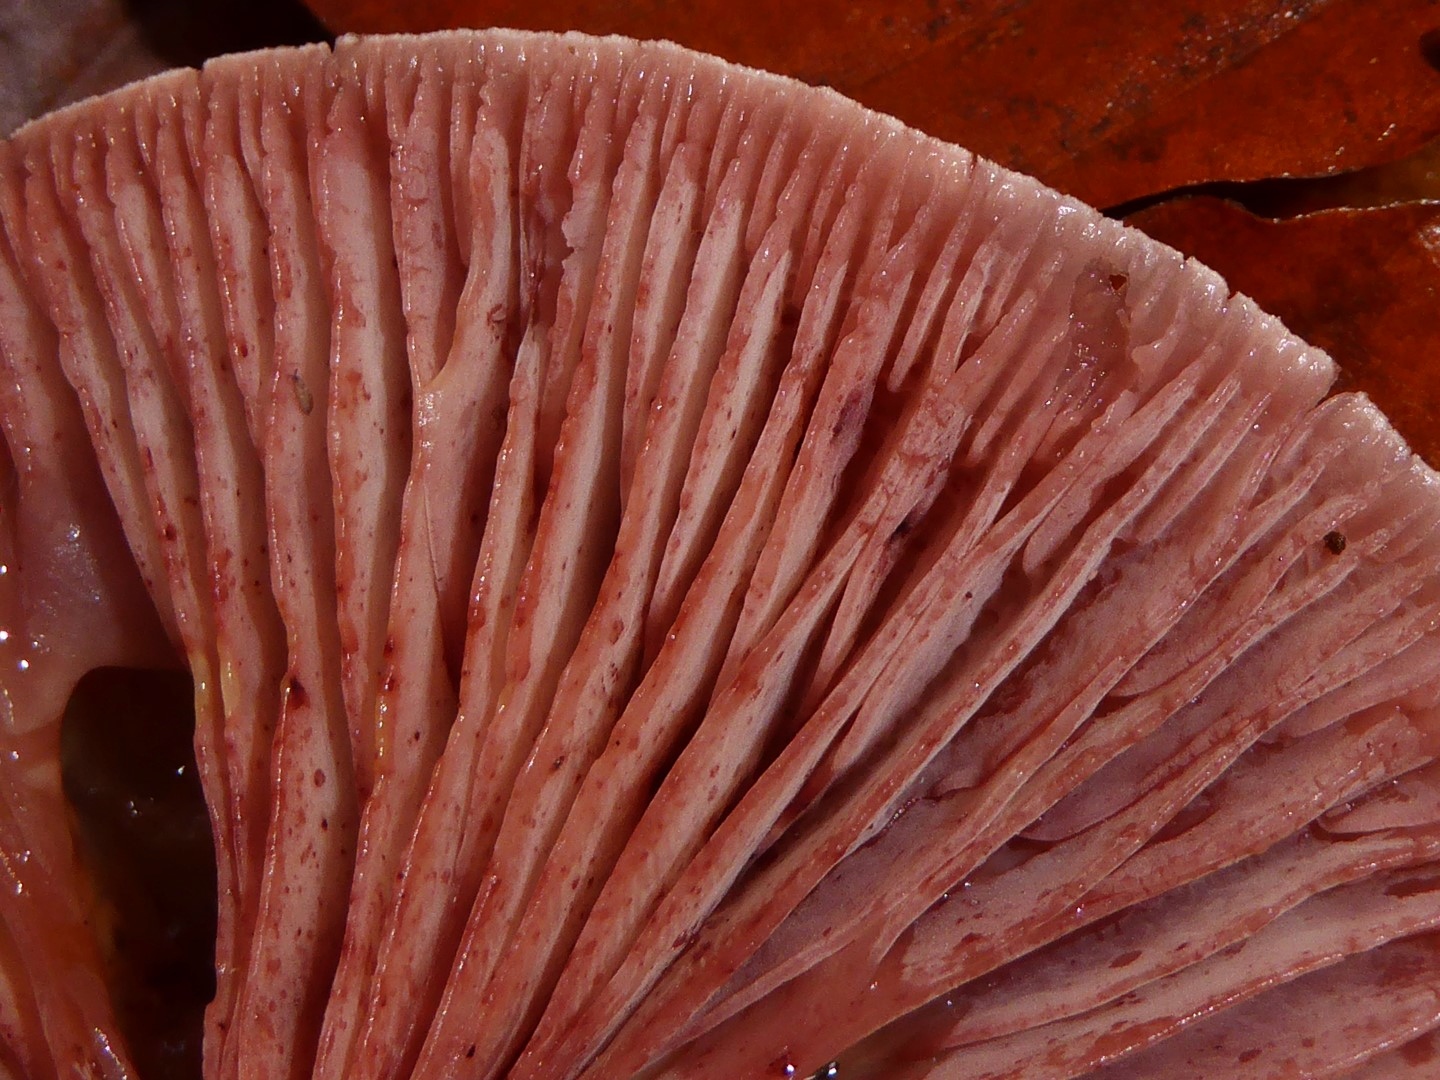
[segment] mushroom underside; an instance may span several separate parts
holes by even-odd
[[[827,93],[660,44],[491,30],[262,52],[169,74],[39,120],[0,145],[0,675],[6,722],[0,730],[0,1076],[139,1075],[153,1058],[119,1002],[117,932],[91,834],[74,827],[61,764],[66,702],[95,670],[186,671],[216,886],[213,994],[190,1068],[210,1077],[787,1077],[1343,1076],[1425,1075],[1440,1003],[1440,482],[1362,396],[1329,393],[1333,365],[1202,267],[1054,192]],[[146,750],[145,714],[110,725]]]

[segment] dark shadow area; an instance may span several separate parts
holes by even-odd
[[[1440,191],[1440,135],[1406,156],[1364,168],[1319,176],[1286,176],[1244,181],[1218,181],[1201,183],[1151,194],[1105,210],[1108,216],[1119,219],[1171,200],[1194,196],[1206,196],[1231,201],[1257,216],[1272,219],[1286,219],[1321,211],[1378,208],[1410,202],[1434,201]]]
[[[1440,72],[1440,26],[1429,30],[1422,34],[1419,43],[1420,52],[1428,65]]]
[[[140,1075],[150,1080],[186,1080],[200,1076],[204,1008],[214,993],[213,951],[216,932],[216,873],[211,830],[201,791],[192,743],[194,723],[192,682],[186,671],[93,670],[79,683],[68,704],[62,725],[62,774],[78,848],[93,885],[93,924],[105,960],[117,1016]]]
[[[124,0],[128,15],[140,29],[147,44],[168,63],[175,66],[199,66],[207,59],[224,54],[276,46],[335,40],[333,36],[300,0],[214,0],[205,3],[194,0]]]

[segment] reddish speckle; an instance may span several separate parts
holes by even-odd
[[[832,429],[832,435],[838,440],[858,436],[859,429],[863,424],[866,412],[866,402],[863,390],[857,389],[851,391],[842,405],[839,415]]]
[[[1426,1034],[1404,1045],[1400,1050],[1400,1055],[1407,1064],[1412,1065],[1429,1064],[1436,1056],[1436,1051],[1432,1034]]]
[[[1428,876],[1394,883],[1385,889],[1385,895],[1398,898],[1403,898],[1440,891],[1440,876]]]
[[[316,787],[323,787],[326,782],[326,775],[324,771],[317,768],[314,772],[313,777],[313,781]]]

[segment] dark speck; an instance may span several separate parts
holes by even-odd
[[[299,372],[292,372],[291,376],[298,407],[303,415],[310,415],[313,410],[314,404],[313,396],[305,381]]]
[[[1419,41],[1420,52],[1426,63],[1440,72],[1440,26],[1423,33]]]

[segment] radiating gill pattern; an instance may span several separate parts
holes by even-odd
[[[163,76],[37,121],[0,146],[0,616],[0,848],[0,1074],[139,1076],[112,984],[105,916],[68,826],[60,770],[60,719],[74,683],[94,667],[184,664],[194,681],[196,756],[217,853],[216,992],[203,1030],[206,1077],[788,1077],[834,1066],[842,1077],[1424,1076],[1440,1001],[1440,483],[1363,397],[1329,394],[1333,365],[1203,268],[1059,195],[830,94],[660,44],[488,31],[250,54]]]

